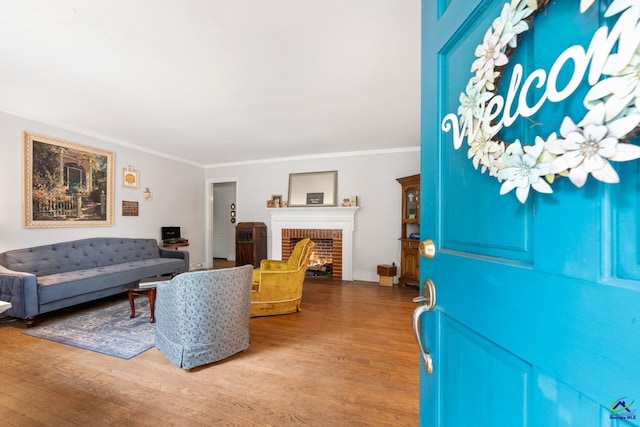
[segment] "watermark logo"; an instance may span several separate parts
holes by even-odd
[[[611,412],[610,419],[636,420],[635,409],[631,408],[635,402],[634,400],[628,401],[629,397],[621,397],[612,403],[609,408],[610,412]]]

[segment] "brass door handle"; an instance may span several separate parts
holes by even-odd
[[[414,298],[413,301],[420,304],[414,311],[412,318],[413,329],[423,360],[425,369],[428,374],[433,374],[433,363],[429,348],[422,342],[420,327],[420,317],[425,313],[434,310],[436,303],[436,295],[435,286],[432,280],[426,279],[422,286],[423,292],[428,293]]]

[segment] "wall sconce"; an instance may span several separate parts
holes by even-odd
[[[149,187],[146,187],[143,192],[143,196],[145,201],[151,201],[153,196],[152,195],[151,191],[150,191]]]

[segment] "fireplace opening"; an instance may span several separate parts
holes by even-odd
[[[318,264],[309,265],[306,271],[306,276],[322,276],[331,277],[333,270],[333,264],[330,262],[323,262]]]
[[[296,243],[301,240],[308,237],[315,243],[307,268],[306,275],[311,276],[332,277],[340,279],[342,276],[342,234],[341,230],[310,229],[283,229],[282,234],[282,253],[283,259],[288,259]]]
[[[307,268],[306,275],[311,276],[332,276],[333,268],[333,239],[311,239],[315,244],[314,249],[309,259]]]

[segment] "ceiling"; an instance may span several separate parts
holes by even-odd
[[[240,162],[320,154],[413,147],[419,146],[420,70],[420,0],[0,0],[0,110],[203,167]]]

